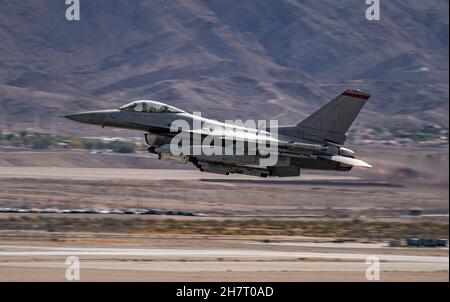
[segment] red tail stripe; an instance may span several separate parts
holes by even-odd
[[[356,98],[367,100],[369,99],[369,95],[365,95],[361,94],[348,92],[344,92],[343,94],[342,92],[342,95]]]

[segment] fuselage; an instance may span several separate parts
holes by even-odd
[[[354,158],[356,153],[331,142],[317,141],[294,135],[298,129],[294,126],[281,127],[270,125],[237,121],[230,123],[225,123],[203,117],[198,113],[189,113],[169,105],[160,102],[143,100],[132,102],[116,109],[85,112],[69,115],[65,118],[88,124],[143,131],[149,152],[157,154],[159,159],[177,161],[186,163],[191,162],[202,171],[218,173],[240,173],[264,176],[292,176],[299,175],[300,168],[349,171],[354,165],[369,166],[365,163]],[[181,133],[189,135],[190,147],[188,154],[184,151],[179,154],[174,153],[172,147],[177,144],[172,141]],[[245,150],[240,153],[206,153],[204,148],[217,144],[217,139],[221,142],[220,147],[224,149],[230,146],[236,150]],[[253,150],[266,145],[276,145],[276,150],[272,149],[266,154]],[[261,165],[261,159],[269,158],[276,152],[276,161]],[[196,141],[193,137],[201,137],[200,141]],[[204,138],[213,137],[205,143]],[[195,153],[200,146],[200,153]],[[238,143],[247,142],[240,145]]]
[[[198,132],[204,135],[222,135],[237,136],[251,139],[260,137],[269,140],[293,141],[308,144],[317,144],[317,142],[287,135],[277,132],[277,137],[273,137],[272,133],[268,131],[264,128],[260,129],[253,127],[246,127],[244,122],[242,126],[238,123],[230,124],[202,117],[198,114],[192,114],[178,109],[172,112],[142,112],[130,111],[118,108],[118,109],[91,111],[78,113],[65,116],[67,118],[77,122],[105,127],[110,127],[142,131],[150,133],[172,137],[178,133],[173,127],[173,122],[182,120],[189,124],[190,129],[194,132]],[[282,131],[283,127],[278,128]]]

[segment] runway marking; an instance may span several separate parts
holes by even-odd
[[[255,180],[255,176],[239,175],[241,174],[221,175],[201,172],[196,170],[158,169],[138,169],[116,168],[78,168],[56,167],[1,167],[0,172],[0,178],[57,179],[92,180],[90,179],[103,180],[196,180],[216,180],[248,181]],[[310,174],[299,177],[283,177],[282,179],[274,178],[270,181],[275,182],[294,180],[319,181],[357,180],[360,178],[351,176],[317,175]]]
[[[121,257],[119,256],[149,257],[153,259],[189,259],[222,258],[245,259],[253,260],[258,259],[264,260],[283,259],[300,259],[359,260],[364,261],[368,255],[377,257],[382,261],[414,262],[429,263],[440,263],[449,265],[449,257],[433,256],[395,255],[374,255],[370,253],[365,254],[359,253],[333,253],[301,252],[285,252],[260,250],[228,249],[143,249],[117,248],[93,248],[71,247],[37,247],[15,246],[0,246],[0,257],[31,257],[70,256],[75,255],[81,257]]]
[[[194,272],[199,271],[316,271],[352,271],[363,272],[367,269],[367,265],[363,262],[309,262],[305,261],[299,262],[230,262],[225,261],[217,262],[207,261],[197,262],[193,261],[183,262],[164,261],[152,262],[142,262],[98,261],[89,261],[81,260],[81,269],[127,270],[162,271]],[[395,262],[381,263],[381,271],[404,271],[412,272],[416,271],[429,272],[448,270],[448,266],[438,263]],[[63,261],[35,261],[31,262],[12,262],[0,263],[0,267],[46,268],[65,268],[67,267]]]

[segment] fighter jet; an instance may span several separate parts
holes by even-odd
[[[270,176],[299,176],[302,169],[350,171],[353,167],[372,167],[367,163],[356,158],[355,152],[343,146],[347,132],[371,94],[357,90],[347,90],[296,125],[261,129],[214,121],[182,110],[161,102],[150,100],[141,100],[133,101],[116,109],[85,112],[64,116],[73,121],[105,127],[113,127],[143,131],[149,152],[157,155],[158,159],[186,163],[191,163],[204,172],[226,174],[235,173],[265,177]],[[219,141],[222,149],[228,147],[239,149],[240,153],[205,154],[205,152],[193,152],[200,144],[193,142],[193,135],[198,135],[203,139],[207,137],[215,138],[206,143],[209,148]],[[276,161],[267,165],[261,165],[261,160],[271,156],[270,152],[263,154],[254,146],[259,146],[263,140],[267,143],[276,145]],[[172,149],[175,145],[179,146],[181,142],[174,140],[181,135],[188,137],[191,143],[190,152],[174,153]],[[175,121],[183,121],[190,127],[186,129],[173,127]],[[238,144],[242,141],[247,141],[243,144]]]

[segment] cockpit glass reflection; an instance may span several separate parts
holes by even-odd
[[[158,102],[152,101],[148,101],[142,100],[144,101],[135,101],[127,104],[118,108],[121,109],[119,110],[138,112],[153,113],[161,113],[165,112],[178,113],[183,112],[183,111],[171,106],[163,104]]]

